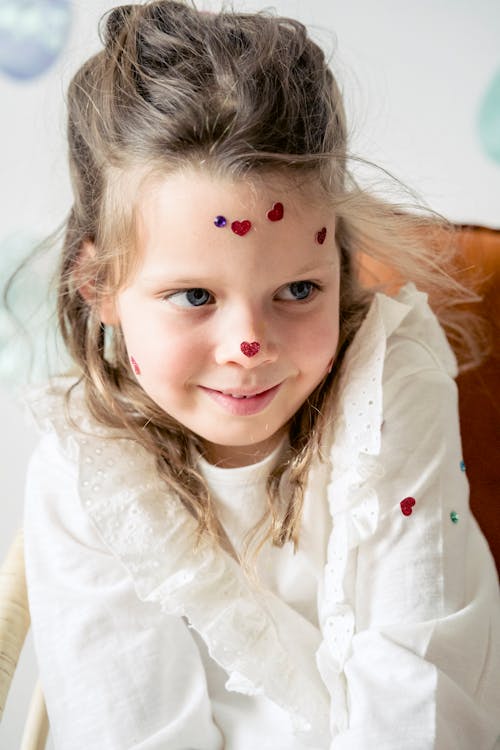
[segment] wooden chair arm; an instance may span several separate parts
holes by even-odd
[[[30,618],[25,577],[23,534],[22,529],[17,533],[5,560],[0,569],[0,719],[3,713],[12,680],[17,664],[30,624]]]
[[[45,750],[49,729],[49,723],[43,693],[39,682],[37,682],[32,698],[25,726],[21,743],[20,750]]]

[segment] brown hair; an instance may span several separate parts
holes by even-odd
[[[134,198],[144,179],[153,173],[167,173],[204,160],[207,169],[235,178],[277,172],[300,182],[314,179],[328,198],[337,217],[337,240],[341,255],[340,340],[334,369],[318,386],[290,422],[290,448],[268,479],[269,513],[259,526],[267,528],[257,548],[269,539],[279,547],[290,540],[297,544],[305,478],[331,414],[337,373],[344,353],[367,312],[374,291],[361,288],[354,270],[355,252],[363,251],[391,265],[437,299],[462,300],[464,292],[421,241],[421,219],[412,218],[361,190],[348,171],[346,122],[339,88],[320,48],[309,37],[303,24],[267,14],[203,13],[180,2],[159,0],[141,5],[126,5],[110,11],[103,27],[104,49],[89,59],[75,75],[68,90],[69,152],[74,201],[67,225],[59,286],[59,321],[65,342],[82,375],[89,409],[100,422],[124,429],[157,457],[158,471],[199,523],[197,527],[228,547],[207,487],[196,468],[193,448],[201,449],[201,440],[165,413],[146,395],[131,374],[120,329],[106,330],[96,312],[100,295],[124,283],[134,257]],[[90,303],[81,296],[82,275],[94,285],[95,297]],[[93,243],[95,254],[81,254],[86,241]]]

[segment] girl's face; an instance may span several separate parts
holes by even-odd
[[[130,366],[144,390],[163,410],[203,439],[208,460],[223,466],[237,466],[255,462],[269,453],[283,437],[290,419],[328,372],[337,349],[339,320],[339,255],[335,243],[335,228],[331,210],[309,199],[284,179],[232,182],[194,169],[161,178],[141,194],[137,207],[139,261],[127,285],[101,307],[102,322],[121,326],[130,359]]]

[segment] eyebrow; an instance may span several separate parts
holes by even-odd
[[[142,281],[145,285],[177,286],[187,286],[194,287],[206,285],[211,282],[210,274],[200,277],[176,277],[168,278],[162,273],[142,276]],[[293,275],[290,273],[286,273],[287,278],[294,278],[307,274],[329,269],[337,264],[335,259],[321,263],[310,263],[295,271]]]
[[[310,273],[324,269],[329,268],[336,265],[336,259],[332,259],[331,261],[324,261],[321,263],[314,262],[307,265],[296,271],[296,275],[302,275],[306,273]]]
[[[204,285],[209,281],[208,276],[197,278],[192,277],[188,278],[183,278],[167,277],[163,274],[159,273],[142,277],[141,280],[144,285],[149,286],[154,286],[159,285],[164,287],[169,286],[173,287],[180,286],[186,286],[195,287]]]

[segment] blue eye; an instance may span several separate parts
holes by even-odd
[[[304,280],[306,281],[299,281],[290,283],[280,291],[279,298],[283,300],[295,300],[299,301],[309,299],[314,291],[318,289],[318,285],[310,281]]]
[[[177,306],[186,308],[206,305],[209,301],[211,297],[210,293],[206,289],[200,288],[192,288],[169,295],[166,299]]]
[[[293,282],[290,286],[290,291],[296,299],[304,299],[309,297],[314,287],[311,281],[300,281],[298,282]]]

